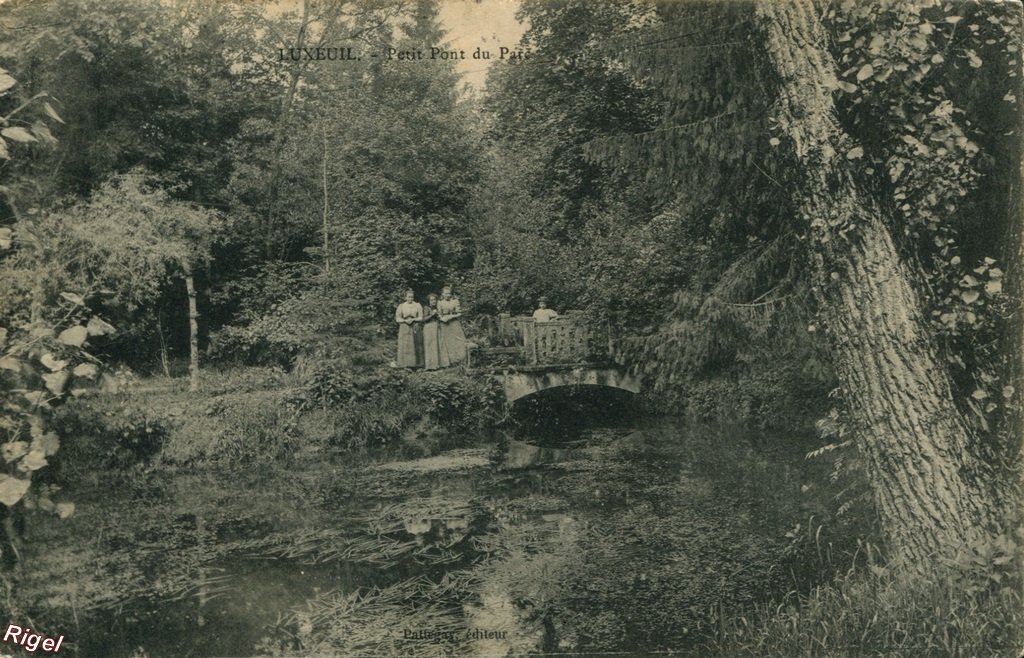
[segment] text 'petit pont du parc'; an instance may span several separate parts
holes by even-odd
[[[405,61],[438,60],[448,61],[472,59],[477,60],[498,60],[527,59],[529,55],[528,51],[505,47],[499,47],[494,50],[478,47],[473,50],[432,47],[428,49],[405,49],[389,47],[380,51],[365,52],[353,47],[317,47],[313,48],[279,48],[277,61],[361,61],[365,58],[392,61]]]

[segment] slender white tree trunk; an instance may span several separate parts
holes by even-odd
[[[322,168],[321,174],[322,178],[323,208],[322,213],[323,251],[324,273],[330,273],[329,240],[329,227],[328,214],[329,206],[327,170],[328,146],[326,122],[322,126],[323,149]]]
[[[165,375],[169,380],[171,376],[167,346],[162,326],[162,311],[157,313],[157,326],[158,336],[160,343],[160,353],[161,365]]]
[[[183,269],[188,301],[189,335],[189,353],[190,391],[198,391],[200,387],[199,353],[198,346],[198,322],[199,314],[197,309],[196,294],[192,269],[190,264],[184,262]]]

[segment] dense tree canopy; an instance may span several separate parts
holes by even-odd
[[[780,388],[829,390],[834,372],[846,421],[872,467],[876,496],[895,549],[919,557],[938,544],[961,545],[989,522],[990,485],[1011,471],[1018,443],[1004,422],[1016,413],[1015,363],[1001,350],[1019,338],[1004,280],[1018,250],[1016,221],[1019,104],[1011,80],[1019,75],[1019,16],[1007,5],[964,3],[844,3],[770,11],[754,3],[665,3],[610,31],[593,4],[524,3],[540,58],[493,74],[497,94],[529,95],[544,116],[530,133],[547,135],[540,143],[562,147],[524,161],[536,172],[529,206],[553,218],[538,231],[557,240],[567,224],[586,239],[591,260],[577,259],[566,269],[589,274],[585,284],[566,276],[568,294],[596,300],[602,271],[624,250],[630,254],[629,271],[650,287],[667,278],[669,285],[637,307],[659,306],[655,319],[634,307],[625,322],[639,338],[623,354],[646,369],[651,381],[669,391],[713,373],[757,380],[766,361],[774,374],[768,397],[780,398]],[[617,98],[627,98],[635,114],[605,123],[593,107],[567,131],[558,122],[578,111],[588,95],[544,89],[543,81],[564,69],[573,70],[572,83],[609,92],[609,78],[626,82],[617,95],[604,96],[603,110],[614,114]],[[910,463],[891,457],[903,441],[950,455],[948,479],[930,494]],[[591,39],[616,46],[622,58],[603,58],[589,70],[576,56]],[[889,495],[903,485],[945,509],[913,519],[913,499]],[[588,164],[563,170],[597,177],[555,186],[566,152]],[[626,247],[592,239],[609,225],[633,228]],[[530,141],[513,137],[524,119],[506,117],[494,134],[517,145]],[[850,348],[885,350],[886,340],[900,357],[871,369],[872,356]],[[621,269],[612,276],[613,297],[638,299]],[[871,407],[897,390],[915,390],[895,411]],[[651,272],[651,255],[667,245],[675,257]],[[918,415],[931,419],[930,432],[899,424]],[[570,261],[574,250],[553,243],[554,258]],[[873,296],[900,311],[870,310]],[[903,328],[885,323],[906,313]],[[674,233],[655,232],[667,219]],[[915,383],[907,372],[930,373]],[[626,212],[616,200],[632,200]]]

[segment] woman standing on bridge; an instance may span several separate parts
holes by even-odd
[[[461,310],[459,300],[452,295],[452,290],[450,286],[445,286],[442,290],[442,295],[437,307],[440,322],[439,331],[439,339],[440,367],[446,367],[460,363],[466,358],[466,339],[460,322]]]
[[[421,305],[415,302],[413,290],[407,290],[405,294],[405,301],[397,307],[395,314],[395,320],[399,325],[396,363],[398,367],[414,368],[422,365],[423,361],[419,337],[423,310]]]
[[[440,341],[439,330],[438,296],[431,292],[428,296],[428,303],[423,306],[422,327],[422,333],[424,360],[424,366],[427,371],[436,370],[441,367]]]

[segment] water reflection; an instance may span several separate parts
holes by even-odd
[[[103,518],[118,518],[118,529],[97,540],[98,551],[86,554],[92,573],[63,580],[63,587],[120,593],[73,610],[84,618],[69,656],[340,655],[520,655],[529,651],[696,650],[714,609],[749,604],[787,586],[785,530],[806,513],[798,486],[809,466],[792,440],[769,442],[719,428],[693,428],[670,420],[640,428],[582,429],[560,443],[508,439],[492,464],[477,453],[399,468],[366,468],[337,478],[332,469],[249,483],[182,476],[146,485],[160,489],[119,498],[99,497],[76,519],[79,531]],[[31,583],[45,600],[54,601],[54,579]],[[69,536],[64,529],[39,545],[45,554]],[[50,576],[68,566],[51,565]]]
[[[572,460],[580,451],[580,446],[557,448],[532,444],[517,440],[510,440],[507,450],[501,462],[501,467],[508,469],[515,469],[526,468],[543,464],[553,464]]]

